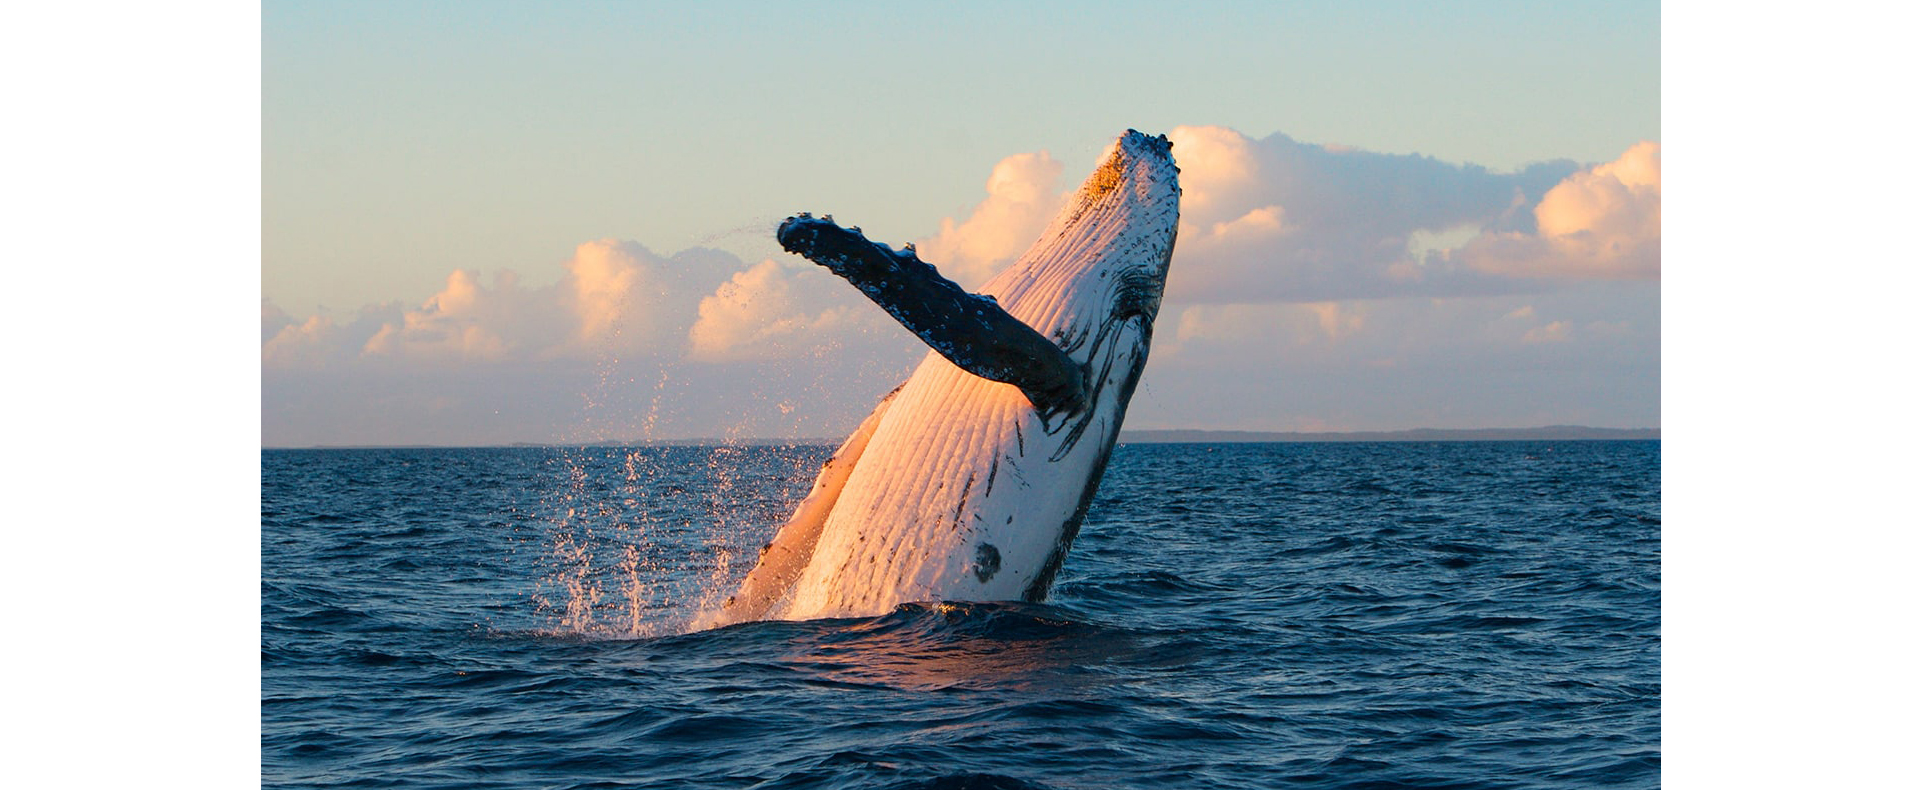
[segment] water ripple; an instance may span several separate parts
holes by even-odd
[[[732,581],[817,470],[827,448],[619,448],[264,452],[262,460],[261,780],[264,787],[837,788],[1514,788],[1657,787],[1659,783],[1659,443],[1121,446],[1048,604],[915,602],[874,618],[752,623],[688,634],[685,623]]]

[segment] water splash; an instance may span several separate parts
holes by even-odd
[[[632,423],[607,418],[622,400],[613,394],[622,382],[644,377],[605,373],[597,386],[583,396],[587,418],[573,445],[557,449],[551,465],[555,473],[548,510],[545,568],[534,601],[560,635],[598,639],[644,638],[686,632],[699,612],[718,604],[746,570],[738,560],[755,556],[752,550],[775,527],[808,479],[803,470],[786,468],[769,475],[760,449],[747,444],[752,422],[742,418],[713,446],[684,446],[659,441],[655,433],[669,404],[674,367],[667,363],[654,376],[648,405]],[[637,440],[621,433],[623,429],[638,429]]]
[[[767,215],[755,218],[744,224],[711,232],[695,240],[697,246],[709,247],[716,246],[723,241],[744,244],[756,250],[766,250],[768,255],[782,253],[777,243],[772,241],[774,230],[785,217],[784,215]],[[751,258],[766,256],[761,254],[745,256]]]
[[[643,354],[622,354],[622,321],[616,320],[598,357],[594,380],[581,395],[581,419],[549,464],[554,475],[541,524],[541,572],[531,599],[554,633],[571,637],[625,639],[666,635],[690,631],[701,613],[718,608],[758,558],[758,551],[805,494],[831,446],[821,446],[819,453],[771,453],[752,437],[807,436],[833,443],[852,425],[826,425],[809,405],[856,397],[877,399],[885,390],[851,394],[820,360],[846,353],[839,341],[824,339],[804,357],[756,362],[764,371],[749,390],[728,393],[745,404],[710,446],[688,446],[661,436],[663,427],[682,422],[685,400],[694,396],[688,362]],[[867,356],[861,364],[869,371],[885,370],[902,378],[922,352],[901,336],[902,354]],[[720,234],[765,234],[771,220]]]

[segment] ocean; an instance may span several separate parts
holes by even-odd
[[[267,787],[528,788],[1651,788],[1660,786],[1661,447],[1658,441],[1128,444],[1117,447],[1085,524],[1045,604],[916,602],[874,618],[752,623],[689,633],[691,618],[730,593],[832,449],[818,446],[267,450],[261,454],[261,783]]]

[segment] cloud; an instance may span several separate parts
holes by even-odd
[[[297,321],[268,300],[263,300],[262,330],[263,334],[262,363],[264,368],[323,368],[347,363],[358,357],[366,343],[388,325],[404,320],[404,310],[399,303],[365,306],[343,322],[327,315],[317,315]]]
[[[1214,126],[1192,127],[1182,126],[1167,134],[1174,145],[1174,156],[1179,167],[1182,192],[1181,206],[1184,217],[1189,223],[1200,217],[1207,224],[1238,212],[1254,202],[1253,195],[1259,191],[1260,167],[1254,141],[1233,130]]]
[[[916,243],[921,259],[936,263],[942,274],[969,289],[979,286],[1018,257],[1034,243],[1066,199],[1066,191],[1059,184],[1063,166],[1044,151],[1010,156],[997,163],[987,182],[988,195],[966,220],[957,223],[951,218],[942,219],[940,232]]]
[[[1182,221],[1166,298],[1171,306],[1282,303],[1317,305],[1316,331],[1329,337],[1351,334],[1356,300],[1541,292],[1564,280],[1658,278],[1660,172],[1658,143],[1637,144],[1615,161],[1584,169],[1567,162],[1545,163],[1507,174],[1432,159],[1299,142],[1279,133],[1257,140],[1223,127],[1181,126],[1169,133],[1183,184]],[[782,260],[749,265],[722,251],[696,249],[663,258],[636,242],[608,239],[579,244],[551,285],[529,286],[515,271],[453,271],[440,291],[410,310],[382,304],[349,316],[294,317],[263,303],[263,364],[282,367],[339,364],[354,358],[445,364],[593,358],[608,354],[721,362],[809,356],[877,330],[877,313],[836,280]],[[921,256],[964,285],[976,286],[1030,247],[1068,193],[1061,163],[1043,151],[1009,156],[993,167],[984,197],[966,217],[942,219],[939,232],[919,241]]]
[[[880,314],[878,309],[856,310],[845,284],[823,272],[797,272],[769,259],[735,275],[699,302],[698,317],[688,332],[688,358],[703,361],[763,360],[812,355],[836,344],[837,338],[867,317]]]
[[[364,308],[344,323],[327,314],[296,320],[269,302],[262,302],[263,364],[277,368],[337,364],[354,359],[418,363],[496,363],[550,359],[591,359],[604,354],[678,354],[702,296],[741,267],[738,258],[720,251],[694,248],[664,259],[632,241],[599,240],[580,244],[562,265],[558,281],[546,286],[528,287],[516,271],[478,272],[459,269],[449,274],[441,290],[411,310],[392,304]]]
[[[266,344],[284,329],[295,324],[291,316],[267,299],[262,298],[262,344]]]
[[[581,245],[566,264],[567,274],[560,286],[572,296],[568,307],[577,322],[573,354],[587,356],[608,351],[631,354],[679,352],[688,328],[695,321],[699,299],[724,283],[744,266],[739,258],[719,250],[695,248],[663,258],[633,241],[604,240]]]
[[[1132,427],[1369,429],[1577,423],[1623,426],[1658,424],[1660,180],[1659,144],[1646,142],[1597,167],[1550,161],[1508,174],[1421,157],[1301,143],[1278,133],[1259,140],[1222,127],[1194,126],[1170,132],[1183,186],[1182,220],[1153,359],[1128,422]],[[727,252],[696,248],[661,257],[635,241],[597,240],[526,279],[514,271],[453,271],[436,294],[414,305],[388,301],[350,312],[295,317],[262,299],[263,440],[272,445],[540,441],[743,435],[832,436],[851,426],[926,353],[926,348],[840,280],[795,257],[746,262]],[[921,256],[966,287],[976,287],[1031,246],[1076,183],[1062,183],[1063,165],[1044,151],[1007,157],[993,168],[982,201],[917,243]]]
[[[769,436],[830,435],[859,420],[925,350],[879,310],[826,271],[768,260],[750,267],[728,252],[696,248],[662,258],[634,241],[586,242],[549,271],[558,273],[548,285],[530,285],[517,272],[452,271],[439,291],[412,308],[398,302],[369,306],[351,314],[290,315],[267,299],[262,302],[262,440],[270,446],[415,443],[436,444],[620,440],[732,435]]]
[[[1279,338],[1297,346],[1338,343],[1367,327],[1367,315],[1377,307],[1371,302],[1321,302],[1314,303],[1212,304],[1190,305],[1178,309],[1172,335],[1173,343],[1156,351],[1177,355],[1189,343],[1197,341],[1205,343],[1273,342]]]
[[[1313,302],[1380,298],[1465,296],[1549,290],[1555,278],[1658,277],[1659,144],[1642,142],[1614,162],[1584,170],[1569,161],[1543,162],[1509,174],[1417,156],[1302,143],[1279,133],[1256,140],[1224,127],[1182,126],[1169,133],[1183,188],[1181,222],[1167,299],[1184,303]],[[944,219],[940,234],[919,243],[922,257],[966,281],[978,282],[1004,266],[1032,243],[1070,186],[1058,184],[1059,164],[1043,153],[1010,156],[996,166],[987,197],[965,220]]]
[[[573,258],[566,263],[573,312],[578,321],[576,338],[584,343],[611,340],[626,331],[652,336],[651,326],[633,326],[636,316],[644,321],[646,304],[634,304],[636,292],[643,293],[642,280],[658,291],[661,277],[652,255],[636,244],[603,240],[580,245]]]
[[[1660,314],[1657,284],[1642,281],[1584,280],[1545,293],[1443,298],[1377,299],[1316,303],[1177,304],[1161,314],[1151,360],[1126,422],[1131,429],[1206,427],[1255,430],[1361,430],[1428,427],[1512,427],[1525,425],[1582,424],[1619,427],[1656,426],[1660,423]]]
[[[1564,321],[1556,321],[1545,325],[1528,330],[1522,338],[1524,342],[1533,343],[1540,343],[1563,342],[1567,340],[1571,325]]]
[[[485,285],[479,273],[458,269],[449,275],[446,286],[418,309],[406,311],[399,322],[386,324],[362,346],[368,356],[402,358],[414,361],[453,360],[496,362],[541,356],[557,347],[566,334],[568,319],[562,306],[554,302],[551,288],[531,289],[521,287],[517,273],[503,270],[494,274],[492,287]]]
[[[1504,286],[1481,273],[1443,260],[1434,267],[1412,251],[1421,244],[1457,229],[1511,226],[1516,207],[1537,199],[1574,167],[1569,163],[1548,163],[1506,175],[1416,155],[1387,154],[1299,142],[1279,133],[1257,141],[1221,127],[1178,127],[1169,134],[1184,186],[1182,226],[1169,283],[1169,300],[1192,302],[1312,302],[1410,296],[1444,296],[1497,292]]]
[[[1660,275],[1661,203],[1660,145],[1647,141],[1630,148],[1619,159],[1571,175],[1549,191],[1533,209],[1536,233],[1490,233],[1468,242],[1456,258],[1477,270],[1514,277],[1541,277],[1611,279],[1657,279]]]

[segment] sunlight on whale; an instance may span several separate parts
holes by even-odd
[[[857,230],[803,214],[781,223],[779,242],[853,284],[933,348],[911,376],[887,396],[827,461],[808,495],[765,548],[735,594],[696,620],[696,629],[752,620],[872,616],[914,601],[1041,601],[1047,594],[1091,503],[1145,363],[1175,239],[1180,191],[1168,139],[1130,130],[1107,149],[1099,165],[1029,250],[975,294],[966,293],[907,248],[900,251],[867,240]]]

